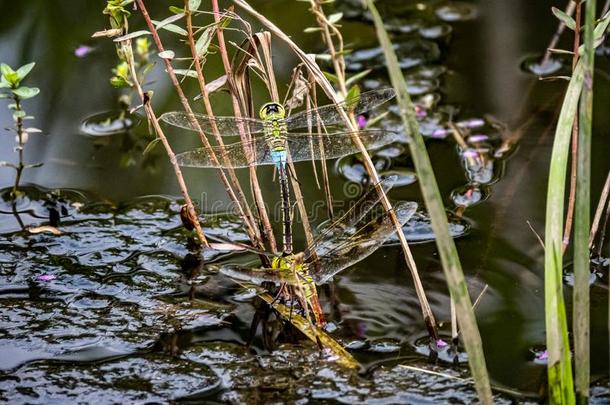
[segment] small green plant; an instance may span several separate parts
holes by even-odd
[[[35,97],[41,91],[37,88],[28,87],[20,85],[36,64],[34,62],[21,66],[16,71],[6,64],[0,64],[0,98],[10,99],[12,103],[8,104],[8,109],[12,111],[14,126],[8,130],[16,132],[16,140],[17,146],[14,148],[18,155],[18,162],[15,164],[8,162],[0,162],[0,167],[8,167],[13,168],[16,172],[15,181],[10,194],[11,201],[15,199],[20,195],[19,187],[22,174],[24,169],[38,167],[43,163],[31,164],[24,164],[23,154],[25,145],[28,142],[29,134],[42,132],[38,128],[26,127],[25,121],[33,119],[35,117],[27,115],[22,105],[22,101]]]

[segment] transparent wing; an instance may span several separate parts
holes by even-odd
[[[293,161],[321,160],[334,159],[360,152],[360,148],[353,142],[352,137],[353,133],[347,132],[337,132],[328,134],[296,133],[289,133],[287,137],[288,151]],[[401,136],[397,133],[381,130],[364,130],[357,133],[362,142],[367,149],[376,149],[391,143],[401,141]]]
[[[360,197],[341,217],[337,218],[331,223],[327,225],[321,224],[321,229],[316,237],[305,251],[305,262],[315,254],[323,254],[324,246],[330,241],[332,244],[332,239],[343,236],[347,233],[353,233],[355,227],[371,210],[382,199],[376,189],[376,184]],[[391,176],[377,183],[382,187],[384,193],[389,192],[396,180],[397,176]]]
[[[331,104],[297,113],[287,118],[286,122],[289,130],[303,128],[317,128],[318,123],[328,126],[344,122],[338,110],[338,106],[348,111],[352,111],[357,115],[361,114],[374,108],[395,97],[395,91],[391,88],[386,88],[365,92],[354,98],[346,100],[338,105]]]
[[[263,134],[259,135],[249,142],[229,144],[224,146],[225,155],[227,159],[222,159],[223,148],[216,146],[211,149],[219,160],[215,160],[206,148],[201,148],[178,154],[176,160],[180,166],[207,168],[229,167],[242,168],[249,166],[244,147],[254,151],[253,165],[268,165],[274,163],[268,145]],[[348,132],[326,134],[311,134],[307,133],[287,135],[287,145],[290,156],[294,162],[302,161],[338,158],[359,152],[359,148],[352,140],[352,134]],[[399,134],[382,130],[366,130],[358,132],[359,137],[367,149],[375,149],[400,140]]]
[[[318,260],[311,263],[309,269],[315,281],[319,284],[326,282],[336,274],[367,257],[380,248],[387,239],[395,232],[395,228],[387,211],[373,219],[352,233],[347,231],[344,235],[336,236],[319,246]],[[417,210],[417,202],[400,202],[395,205],[394,210],[400,224],[404,225]]]
[[[222,117],[216,117],[212,118],[202,114],[194,113],[195,117],[203,132],[207,134],[213,134],[215,125],[221,136],[238,136],[242,132],[253,134],[263,132],[264,125],[262,121],[256,119],[250,118]],[[185,112],[175,111],[162,114],[160,119],[168,124],[189,130],[198,132],[198,129],[191,122]]]
[[[181,153],[176,155],[176,160],[179,166],[205,168],[226,168],[230,167],[237,168],[249,167],[249,161],[244,148],[244,145],[253,151],[253,165],[262,165],[273,164],[269,146],[262,135],[247,143],[243,144],[239,142],[227,145],[223,147],[215,146],[211,148],[216,158],[215,160],[207,148],[200,148],[190,151]],[[225,157],[223,159],[223,152]]]

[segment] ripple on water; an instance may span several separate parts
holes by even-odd
[[[81,130],[84,134],[97,137],[114,135],[124,133],[133,127],[134,123],[132,118],[128,116],[126,117],[121,117],[121,113],[117,111],[109,111],[107,112],[98,113],[88,117],[81,123]]]

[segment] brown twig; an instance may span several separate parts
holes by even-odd
[[[194,206],[189,194],[180,166],[176,163],[175,154],[162,129],[159,124],[158,119],[152,107],[148,94],[145,94],[138,79],[132,48],[131,40],[126,40],[123,44],[124,54],[127,60],[136,90],[142,102],[149,122],[152,124],[157,136],[161,141],[165,149],[175,173],[178,183],[180,189],[182,194],[196,233],[200,241],[204,247],[208,247],[209,245],[202,228]]]
[[[205,110],[208,117],[210,117],[210,124],[214,136],[221,150],[221,157],[232,184],[236,191],[237,203],[238,209],[241,209],[240,215],[245,222],[247,228],[255,235],[255,239],[260,240],[260,235],[257,228],[253,222],[253,216],[246,199],[240,184],[226,154],[222,137],[214,119],[214,114],[209,97],[209,93],[206,87],[206,83],[201,66],[201,62],[197,51],[193,33],[192,14],[188,8],[188,0],[184,0],[187,32],[188,34],[188,42],[196,71]],[[262,242],[258,247],[262,247]],[[252,240],[253,244],[256,241]]]
[[[600,221],[610,193],[610,171],[609,171],[598,203],[592,224],[589,240],[589,249],[592,249],[594,244],[595,238],[598,232]]]
[[[225,72],[233,106],[234,114],[238,119],[243,116],[235,91],[236,87],[228,54],[224,38],[223,30],[219,23],[221,18],[217,0],[212,0],[212,8],[215,22],[217,23],[217,36],[220,54]],[[273,252],[277,250],[270,221],[266,210],[255,167],[254,165],[249,165],[249,171],[251,188],[258,212],[261,223],[267,239],[271,243]],[[245,132],[245,128],[240,127],[240,135],[246,154],[252,163],[253,152],[248,145],[250,134]]]
[[[541,62],[541,65],[545,65],[549,62],[552,55],[552,49],[555,49],[560,39],[562,34],[565,29],[565,23],[562,21],[560,21],[557,29],[548,45],[545,53]],[[570,0],[566,8],[565,13],[570,16],[574,13],[574,10],[576,5],[576,1]]]
[[[571,149],[571,164],[570,187],[567,212],[562,245],[562,254],[564,254],[569,244],[574,216],[576,193],[578,153],[578,136],[579,132],[578,117],[576,113],[572,130]],[[580,44],[581,12],[581,0],[572,1],[575,5],[575,20],[576,24],[574,32],[572,71],[575,68],[578,61],[578,51]]]
[[[208,140],[197,120],[191,107],[184,93],[171,63],[169,59],[163,58],[166,70],[177,93],[180,101],[189,119],[191,126],[198,132],[200,140],[209,153],[215,165],[220,166],[218,159],[214,153]],[[246,231],[254,244],[261,247],[263,242],[257,236],[258,234],[256,229],[245,216],[242,208],[236,195],[232,189],[224,172],[219,169],[218,172],[226,190],[232,200],[240,210],[240,214],[246,227]],[[159,52],[163,52],[164,48],[159,36],[156,28],[144,4],[144,0],[136,0],[139,9],[147,25]]]

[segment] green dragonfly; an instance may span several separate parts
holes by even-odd
[[[366,258],[382,246],[395,231],[394,225],[388,213],[383,210],[377,190],[373,188],[368,192],[347,212],[329,225],[324,227],[311,245],[302,254],[292,254],[272,257],[270,268],[261,268],[233,265],[223,265],[218,268],[220,272],[232,278],[257,284],[264,282],[284,283],[301,286],[306,298],[315,295],[315,284],[324,284],[341,271]],[[417,203],[404,201],[396,204],[393,209],[400,224],[404,226],[417,210]],[[396,178],[393,176],[382,181],[381,185],[385,192],[389,191]]]
[[[389,88],[365,92],[339,104],[331,104],[287,116],[285,107],[275,102],[265,103],[259,111],[260,119],[229,117],[211,117],[195,113],[196,125],[191,121],[186,113],[177,111],[165,113],[159,118],[170,125],[198,132],[197,126],[207,135],[217,131],[223,136],[250,135],[250,141],[229,144],[222,147],[212,147],[212,154],[206,147],[178,154],[176,160],[180,166],[206,168],[241,168],[260,165],[274,165],[278,171],[282,204],[284,247],[284,252],[288,253],[292,252],[289,187],[286,172],[286,164],[289,159],[294,162],[312,160],[334,159],[359,152],[359,147],[353,140],[355,133],[348,131],[333,131],[334,127],[343,122],[341,110],[360,115],[386,102],[395,96],[394,90]],[[367,149],[375,149],[402,139],[400,134],[382,130],[364,129],[357,132],[358,137]],[[227,159],[217,159],[224,155]]]

